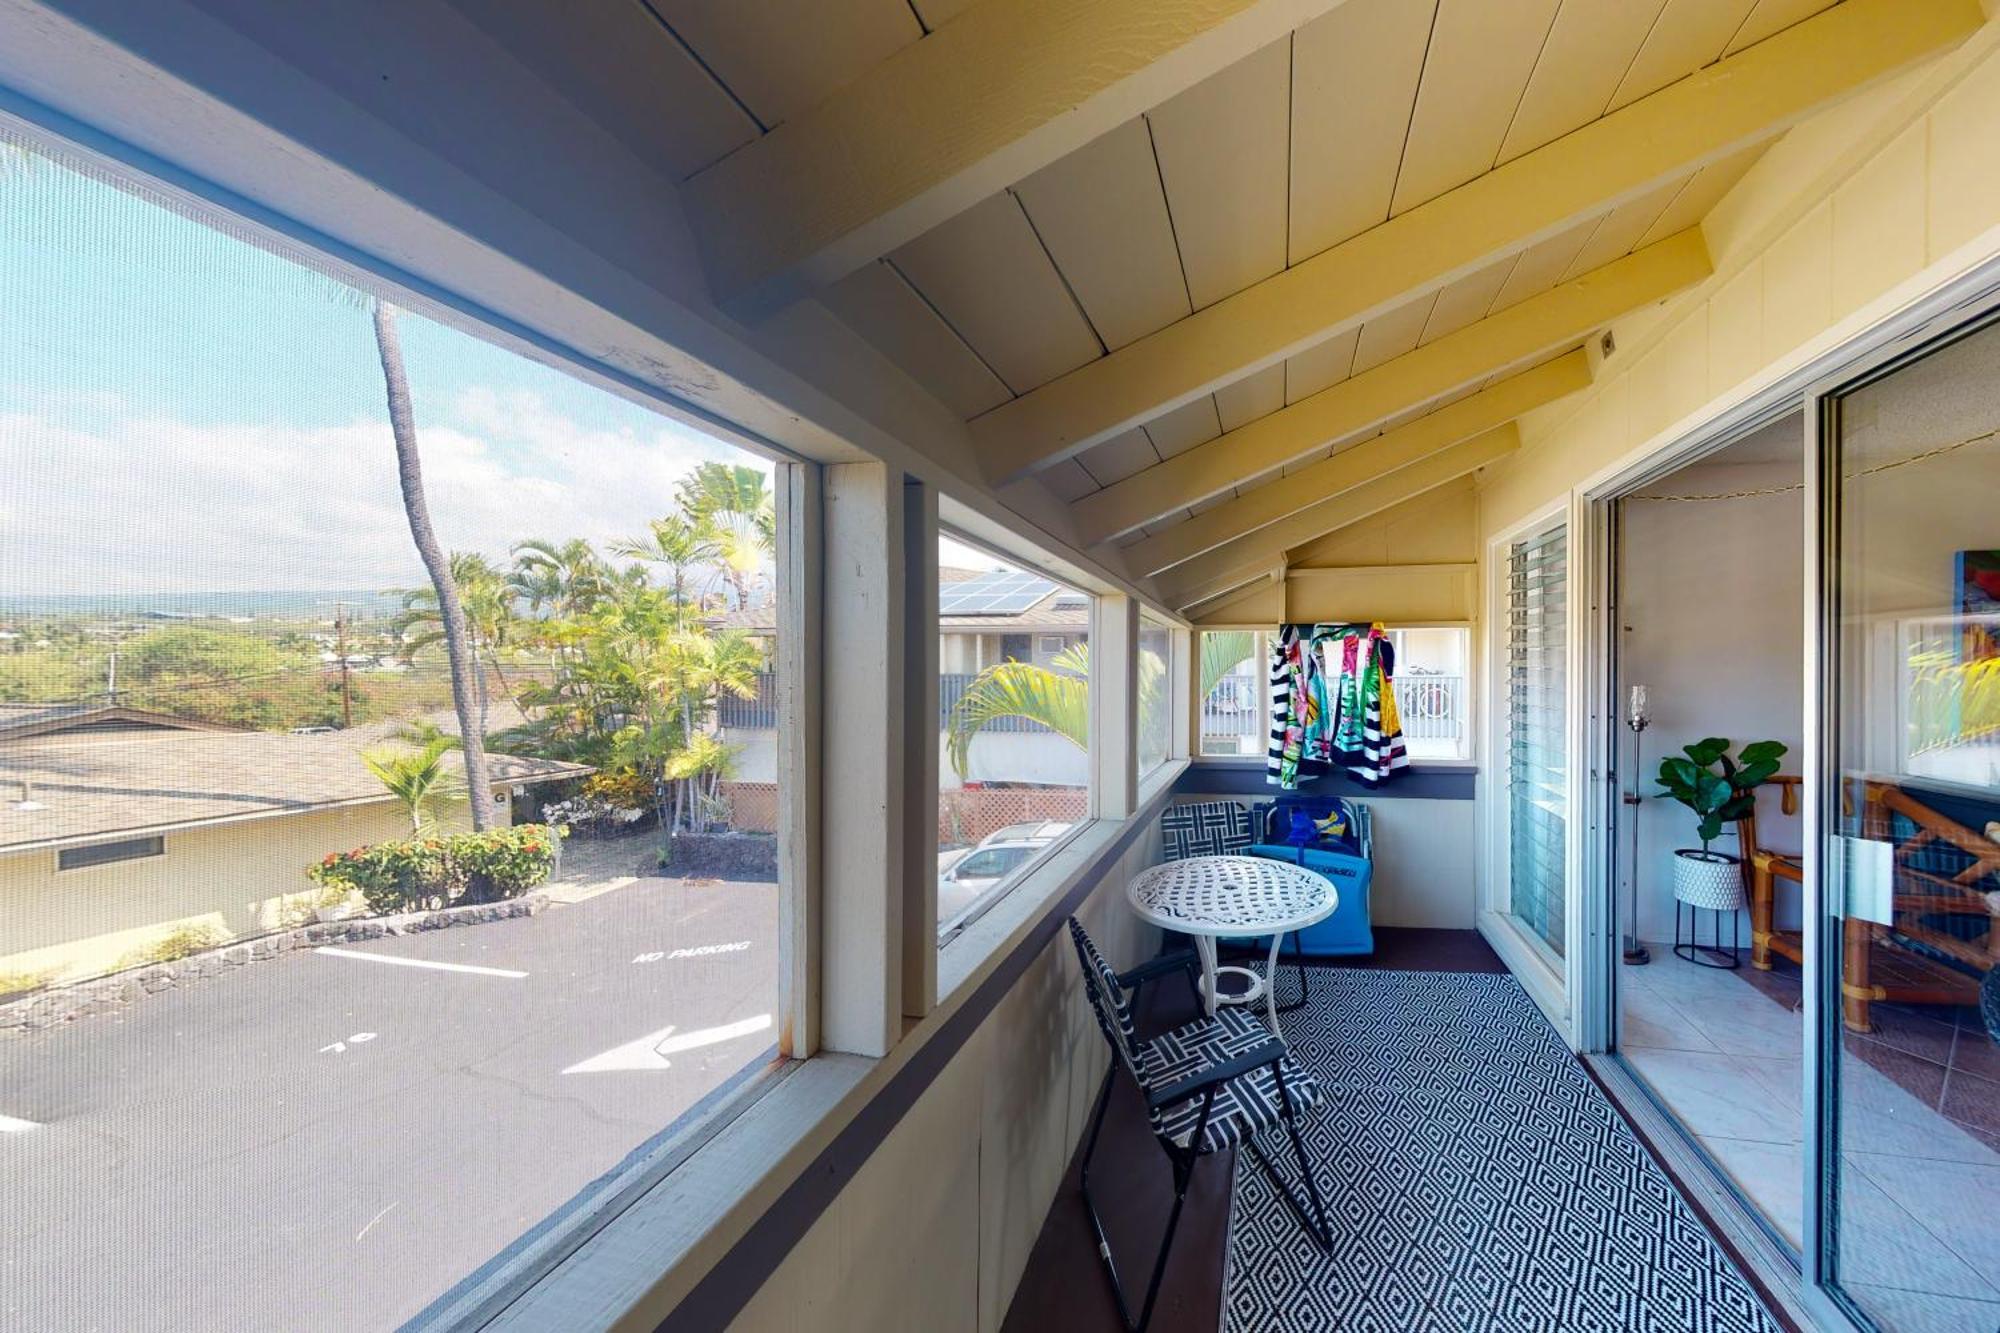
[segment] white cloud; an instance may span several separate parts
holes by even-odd
[[[167,591],[389,588],[414,585],[422,576],[403,513],[387,422],[316,428],[252,424],[204,425],[134,416],[87,429],[28,414],[0,414],[0,592],[55,594]],[[676,423],[631,409],[634,424],[584,425],[552,411],[538,395],[474,390],[459,395],[430,427],[419,404],[420,441],[432,518],[445,546],[501,558],[524,537],[609,539],[643,532],[646,521],[669,510],[676,481],[701,460],[758,461]]]

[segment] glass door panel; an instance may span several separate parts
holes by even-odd
[[[1881,1329],[1914,1333],[1990,1333],[2000,1325],[2000,1051],[1978,1004],[2000,955],[2000,440],[2000,327],[1956,335],[1827,400],[1821,469],[1829,577],[1821,638],[1828,716],[1817,778],[1826,900],[1820,916],[1819,1277]]]

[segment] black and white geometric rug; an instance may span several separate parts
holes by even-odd
[[[1247,1153],[1239,1153],[1229,1249],[1225,1323],[1229,1333],[1585,1333],[1778,1333],[1759,1300],[1512,976],[1315,968],[1310,1006],[1283,1017],[1285,1035],[1326,1093],[1303,1127],[1335,1233],[1332,1253],[1318,1249]],[[1288,1143],[1274,1133],[1265,1147],[1280,1168],[1297,1169]]]

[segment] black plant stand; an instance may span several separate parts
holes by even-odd
[[[1740,944],[1738,910],[1707,909],[1676,899],[1676,924],[1673,951],[1678,957],[1695,965],[1721,970],[1734,970],[1740,967]],[[1707,910],[1711,916],[1711,945],[1705,948],[1698,943],[1699,914]],[[1731,925],[1731,945],[1725,952],[1720,943],[1720,921],[1726,913]],[[1683,940],[1683,909],[1686,914],[1686,936]],[[1728,961],[1713,961],[1718,955]]]

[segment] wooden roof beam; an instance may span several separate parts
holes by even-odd
[[[1712,269],[1699,228],[1691,228],[1250,422],[1072,503],[1079,538],[1086,545],[1108,540],[1350,437],[1414,405],[1434,399],[1548,350],[1573,344],[1625,313],[1666,297],[1709,276]]]
[[[1519,429],[1511,422],[1399,470],[1314,504],[1277,523],[1258,530],[1183,565],[1155,582],[1161,600],[1179,610],[1199,605],[1260,578],[1292,548],[1378,513],[1505,457],[1519,448]]]
[[[1252,489],[1236,499],[1182,521],[1123,550],[1128,569],[1138,576],[1156,575],[1331,498],[1420,461],[1463,440],[1509,422],[1525,412],[1589,386],[1591,376],[1586,352],[1577,349],[1288,475]]]
[[[974,419],[971,424],[989,480],[1000,481],[1066,457],[1243,376],[1267,367],[1656,186],[1775,134],[1833,102],[1951,45],[1977,30],[1984,19],[1978,0],[1848,0],[1166,327]]]
[[[982,0],[818,104],[691,178],[684,189],[712,291],[723,308],[745,317],[768,311],[856,269],[1337,6],[1340,0]]]

